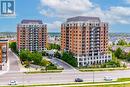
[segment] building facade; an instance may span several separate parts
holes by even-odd
[[[101,64],[107,62],[112,59],[111,56],[112,55],[108,53],[108,23],[102,22],[101,21],[98,17],[93,17],[77,16],[78,17],[74,17],[67,19],[67,21],[65,23],[61,24],[61,49],[64,50],[69,51],[73,53],[78,62],[78,66],[87,66],[95,64]]]
[[[42,23],[42,21],[40,20],[22,20],[20,24],[17,25],[17,47],[19,51],[23,49],[27,49],[31,51],[40,51],[45,49],[47,44],[47,25]]]
[[[8,58],[8,50],[7,52],[8,46],[8,40],[0,40],[0,70],[2,70],[2,64],[3,66],[6,62],[7,64]]]

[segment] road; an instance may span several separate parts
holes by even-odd
[[[19,68],[18,60],[15,56],[14,53],[12,53],[9,49],[8,54],[9,58],[8,58],[10,62],[9,61],[9,65],[10,69],[9,67],[9,72],[14,71],[20,71],[20,66]]]
[[[110,76],[114,78],[115,79],[117,78],[130,77],[130,70],[126,70],[110,71],[94,72],[95,73],[91,72],[70,72],[64,73],[66,72],[62,73],[47,73],[31,74],[27,74],[20,72],[20,68],[18,67],[20,67],[18,63],[18,59],[10,50],[9,55],[10,63],[10,67],[9,72],[1,76],[0,77],[0,85],[8,85],[8,84],[10,80],[15,80],[19,83],[17,84],[30,84],[47,83],[65,83],[74,82],[74,79],[78,77],[83,79],[84,81],[88,82],[92,82],[94,78],[95,83],[96,82],[104,81],[104,76]]]

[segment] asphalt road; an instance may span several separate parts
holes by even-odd
[[[130,70],[126,70],[112,71],[108,71],[96,72],[92,73],[94,72],[70,72],[64,73],[66,72],[62,73],[49,73],[33,74],[25,74],[21,72],[20,71],[19,65],[18,62],[18,58],[11,52],[10,51],[8,56],[10,60],[10,68],[9,72],[1,76],[0,77],[0,85],[8,85],[9,81],[11,80],[15,80],[19,83],[17,84],[31,84],[46,83],[65,83],[74,82],[74,79],[78,77],[83,79],[84,81],[88,82],[92,82],[94,80],[96,82],[104,81],[104,76],[110,76],[115,79],[117,78],[130,77]]]

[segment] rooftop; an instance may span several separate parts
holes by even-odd
[[[80,21],[96,21],[100,22],[100,18],[98,17],[94,17],[82,16],[77,16],[75,17],[69,18],[68,17],[67,22]]]
[[[7,43],[9,41],[7,40],[0,40],[0,43]]]
[[[25,19],[20,22],[23,24],[34,23],[43,24],[42,21],[43,20],[27,20]]]

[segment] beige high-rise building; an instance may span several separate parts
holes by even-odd
[[[76,17],[68,18],[66,22],[61,25],[61,49],[67,51],[69,51],[73,53],[78,62],[78,66],[88,66],[94,64],[101,64],[107,62],[112,59],[111,56],[112,55],[108,53],[108,23],[102,22],[101,21],[98,17],[92,17],[78,16]]]

